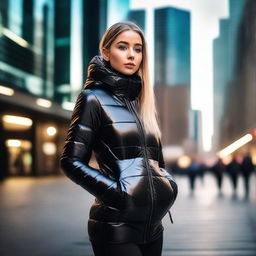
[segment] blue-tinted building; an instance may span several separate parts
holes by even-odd
[[[49,0],[39,1],[5,0],[1,1],[0,16],[0,117],[0,171],[1,169],[0,177],[16,175],[39,175],[45,173],[58,173],[58,167],[57,157],[61,143],[58,139],[62,137],[60,127],[65,127],[66,121],[69,117],[70,113],[61,108],[57,101],[55,92],[54,59],[55,52],[54,41],[54,0]],[[50,126],[51,135],[47,132]],[[54,135],[58,132],[58,136]]]
[[[56,101],[62,103],[64,97],[67,100],[71,101],[69,87],[70,89],[70,72],[71,50],[71,14],[70,10],[71,8],[71,4],[70,0],[64,0],[62,1],[55,1],[55,16],[54,14],[55,32],[54,38],[55,46],[55,59],[54,63],[55,97]],[[68,87],[68,90],[63,90],[63,87]],[[61,19],[60,17],[65,17],[65,19]]]
[[[163,145],[182,145],[183,141],[189,137],[189,124],[190,88],[191,75],[190,73],[191,65],[190,42],[190,12],[170,7],[164,7],[166,8],[155,9],[154,21],[155,57],[155,89],[157,100],[157,105],[159,110],[160,124],[163,134]]]
[[[59,173],[59,165],[58,161],[63,147],[71,114],[72,112],[64,109],[65,103],[74,102],[85,81],[87,65],[90,58],[98,53],[99,40],[106,27],[106,1],[64,0],[1,0],[0,9],[0,145],[0,179],[7,176],[24,175],[37,175]]]
[[[227,143],[224,138],[228,138],[231,131],[228,128],[228,117],[227,111],[230,107],[230,98],[233,96],[230,94],[230,90],[234,90],[235,83],[234,82],[236,78],[237,74],[237,70],[235,69],[236,63],[238,44],[237,46],[238,38],[238,33],[240,24],[242,19],[242,15],[245,2],[244,0],[229,0],[229,9],[230,11],[228,19],[222,19],[219,24],[220,28],[220,33],[219,37],[214,40],[213,48],[214,50],[213,57],[214,55],[214,132],[215,130],[214,136],[215,148],[218,149],[228,144]]]
[[[165,85],[169,86],[178,85],[190,85],[190,81],[191,77],[190,72],[191,61],[190,60],[191,56],[190,51],[190,13],[186,11],[174,8],[169,7],[165,8],[155,9],[155,84]]]
[[[228,87],[227,95],[231,95],[227,99],[227,107],[225,110],[225,114],[228,118],[226,125],[225,136],[230,142],[248,133],[252,133],[255,137],[256,125],[256,103],[255,99],[256,91],[256,78],[255,74],[256,64],[256,40],[255,36],[256,26],[256,1],[252,0],[247,0],[244,4],[241,17],[241,20],[238,27],[234,72],[234,79],[232,85]],[[254,155],[256,149],[254,140],[250,145],[247,145],[244,149]]]
[[[1,9],[2,25],[0,43],[1,55],[0,59],[1,63],[0,78],[2,84],[12,84],[16,89],[36,95],[48,98],[53,98],[54,94],[54,77],[52,72],[54,63],[53,54],[54,56],[54,40],[53,20],[52,18],[54,14],[53,1],[34,1],[30,0],[26,1],[16,0],[11,0],[7,1],[1,1]]]
[[[130,12],[129,10],[128,16],[128,20],[133,22],[136,23],[145,33],[145,10],[131,10]]]
[[[107,18],[108,18],[107,14],[109,9],[108,4],[109,4],[107,0],[95,1],[88,1],[84,0],[83,3],[83,55],[82,53],[83,59],[83,76],[85,82],[86,76],[86,72],[89,62],[95,55],[99,54],[99,45],[101,38],[105,31],[107,27]]]

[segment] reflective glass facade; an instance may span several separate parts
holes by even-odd
[[[232,93],[230,92],[234,90],[234,82],[237,71],[239,72],[241,71],[235,69],[238,50],[238,39],[239,27],[241,23],[242,15],[244,7],[245,1],[241,0],[229,0],[229,18],[220,20],[220,32],[219,37],[214,40],[214,87],[214,114],[215,132],[213,141],[216,142],[214,146],[218,148],[222,147],[230,142],[230,139],[228,139],[230,132],[228,126],[229,118],[227,118],[227,112],[230,107],[232,108],[230,100]]]
[[[58,173],[59,169],[58,158],[61,153],[65,139],[71,112],[63,109],[61,105],[66,102],[74,103],[77,95],[84,85],[88,63],[92,56],[98,54],[99,40],[106,28],[107,20],[107,1],[61,0],[2,0],[0,6],[0,133],[0,179],[6,176],[19,175],[36,175]],[[31,120],[31,125],[25,129],[20,125],[20,119]],[[9,130],[10,124],[4,122],[6,116],[15,121]],[[49,128],[56,131],[54,135],[48,135]],[[5,95],[5,91],[10,93]]]
[[[128,20],[133,22],[136,23],[145,33],[145,10],[132,10],[134,11],[129,11],[128,16]]]
[[[61,1],[55,1],[55,13],[54,17],[55,21],[55,54],[54,71],[56,91],[55,92],[55,97],[58,102],[62,102],[63,98],[70,101],[70,67],[71,49],[70,51],[71,45],[71,4],[70,0],[65,0]]]
[[[32,94],[49,98],[53,98],[54,87],[53,66],[54,59],[53,26],[53,0],[43,1],[19,1],[4,1],[1,10],[2,23],[1,26],[0,49],[0,83]]]
[[[155,10],[155,82],[156,84],[172,86],[173,85],[190,85],[190,13],[179,9],[169,7],[167,8],[161,8]]]

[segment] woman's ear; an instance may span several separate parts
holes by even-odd
[[[102,54],[105,61],[109,61],[109,50],[105,48],[102,49]]]

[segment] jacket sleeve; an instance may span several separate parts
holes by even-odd
[[[158,143],[160,144],[159,147],[159,161],[158,159],[159,164],[159,168],[160,168],[164,175],[164,177],[166,177],[169,181],[173,189],[174,194],[174,198],[173,202],[175,201],[178,193],[178,188],[177,184],[174,180],[172,175],[170,174],[172,173],[167,172],[165,168],[165,164],[163,156],[162,147],[161,141]]]
[[[110,205],[114,206],[118,203],[121,204],[121,194],[118,183],[98,170],[89,166],[88,164],[90,159],[94,142],[101,125],[102,117],[102,108],[96,96],[92,92],[91,90],[83,90],[79,95],[74,109],[63,153],[60,161],[61,167],[65,174],[73,181],[78,184],[100,200]]]

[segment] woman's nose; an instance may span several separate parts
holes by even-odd
[[[128,58],[130,59],[134,59],[135,55],[133,48],[132,50],[131,48],[128,52]]]

